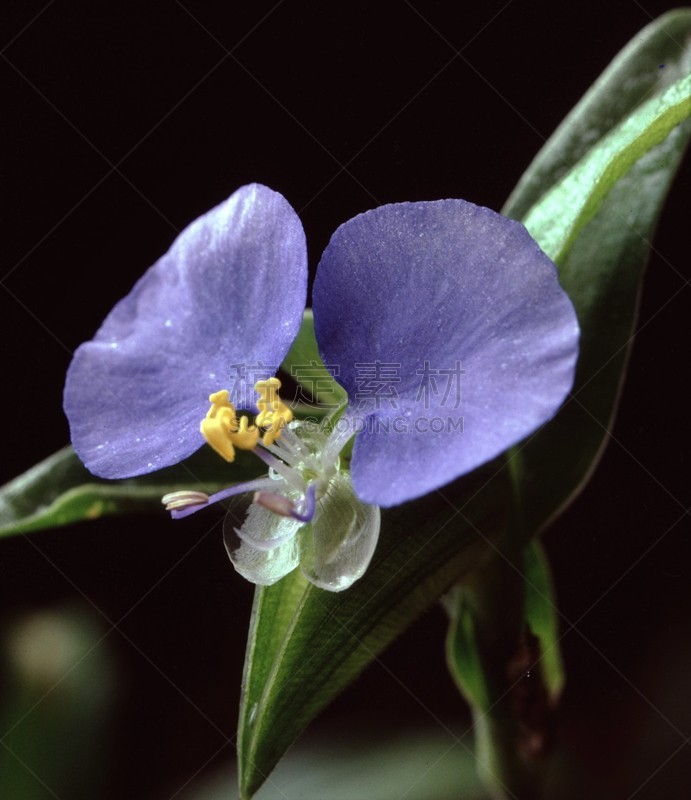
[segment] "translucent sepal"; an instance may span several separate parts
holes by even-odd
[[[235,517],[231,511],[225,519],[223,538],[227,553],[236,570],[249,581],[261,585],[271,585],[289,573],[299,565],[300,551],[298,531],[304,524],[291,517],[278,516],[267,508],[253,503],[249,508],[245,521],[239,529],[234,526]]]
[[[312,524],[303,530],[302,554],[300,562],[301,569],[310,582],[323,589],[331,591],[342,591],[350,586],[363,575],[369,564],[377,544],[380,526],[380,512],[378,507],[364,504],[356,497],[349,474],[345,472],[338,472],[330,482],[324,495],[318,499]]]

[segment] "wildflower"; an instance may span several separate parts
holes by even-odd
[[[555,268],[520,224],[459,199],[383,206],[353,218],[336,230],[319,263],[313,296],[316,337],[324,364],[333,365],[350,401],[344,416],[319,427],[292,420],[270,373],[260,376],[254,396],[247,378],[226,389],[231,364],[280,364],[297,332],[305,302],[306,266],[304,235],[296,214],[281,196],[262,186],[246,186],[185,230],[167,253],[113,310],[93,340],[79,347],[68,373],[64,402],[76,451],[94,473],[111,478],[142,474],[180,461],[207,441],[228,461],[238,448],[250,449],[269,466],[269,475],[210,496],[180,492],[164,498],[173,516],[181,517],[240,492],[255,493],[243,526],[226,525],[225,544],[236,568],[255,583],[272,583],[299,565],[310,581],[329,590],[345,589],[364,572],[377,543],[380,506],[391,506],[424,495],[493,458],[552,417],[571,387],[578,346],[578,328],[573,308],[558,282]],[[395,378],[385,393],[363,392],[364,375]],[[339,453],[355,433],[350,473],[341,467]],[[259,411],[253,424],[235,410]],[[212,404],[204,418],[207,396]]]

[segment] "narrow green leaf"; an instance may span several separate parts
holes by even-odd
[[[552,422],[512,455],[511,463],[526,541],[553,517],[587,479],[601,451],[616,405],[635,317],[640,281],[657,215],[688,138],[689,126],[676,127],[691,111],[690,51],[682,46],[691,31],[691,13],[682,10],[658,20],[630,44],[565,121],[528,170],[504,209],[507,214],[522,216],[527,227],[559,266],[562,284],[574,302],[582,328],[581,351],[573,398]],[[512,719],[511,685],[495,684],[497,654],[485,648],[502,626],[501,616],[478,617],[462,588],[456,590],[446,651],[450,670],[474,712],[479,769],[490,787],[498,776],[519,796],[535,794],[518,788],[542,781],[538,765],[519,757],[521,727],[540,718]],[[526,577],[522,590],[525,619],[535,639],[540,668],[532,679],[541,678],[548,703],[558,700],[564,680],[559,644],[558,622],[548,565],[538,544],[533,540],[526,548],[520,573]],[[483,588],[496,599],[501,593],[491,586]],[[482,592],[478,600],[493,603]]]
[[[490,552],[489,539],[498,536],[504,525],[508,494],[508,476],[493,464],[447,488],[444,498],[438,494],[400,508],[383,511],[380,542],[373,561],[365,576],[347,591],[334,594],[315,588],[293,575],[285,588],[282,582],[266,588],[258,588],[246,661],[239,734],[240,785],[242,797],[252,797],[288,747],[314,716],[348,684],[391,641],[465,573],[475,568]]]
[[[337,375],[327,369],[320,357],[314,331],[314,323],[312,309],[306,309],[303,316],[303,321],[298,335],[282,365],[282,369],[293,378],[305,396],[300,399],[317,403],[324,409],[337,410],[347,402],[347,393],[334,379]]]
[[[485,538],[499,537],[508,505],[503,480],[494,480],[475,497],[473,488],[487,470],[454,484],[454,505],[464,511],[458,518],[452,510],[439,508],[436,496],[384,513],[381,541],[374,562],[363,579],[344,594],[331,595],[307,585],[298,601],[290,589],[290,617],[277,615],[279,585],[258,590],[246,666],[240,725],[240,780],[242,797],[251,797],[298,733],[336,695],[402,630],[462,575],[477,568],[489,552]],[[686,139],[686,130],[679,126],[631,167],[632,161],[661,137],[684,108],[668,94],[660,114],[656,99],[643,108],[655,130],[651,137],[611,137],[626,149],[604,158],[598,150],[600,165],[615,164],[605,176],[613,188],[598,197],[568,230],[568,246],[562,248],[562,283],[574,301],[583,330],[582,352],[576,386],[577,399],[569,403],[557,418],[512,456],[513,475],[525,508],[526,529],[531,535],[552,516],[587,476],[601,447],[617,398],[647,244]],[[683,47],[677,44],[691,29],[691,12],[676,12],[657,21],[624,52],[556,135],[554,147],[549,143],[511,199],[505,212],[520,217],[623,119],[652,94],[662,97],[667,86],[688,74]],[[529,612],[546,638],[555,635],[534,596],[527,600]],[[561,680],[558,662],[549,666],[551,688],[556,691]],[[538,562],[535,585],[546,589]],[[483,689],[479,683],[472,690],[480,700]],[[570,213],[551,204],[554,214]],[[659,64],[665,64],[665,77],[659,77]]]
[[[233,464],[225,464],[208,448],[204,448],[180,465],[141,477],[120,481],[107,481],[96,478],[85,469],[71,447],[67,446],[0,488],[0,538],[64,525],[81,520],[93,519],[108,515],[148,511],[163,513],[160,501],[163,494],[183,489],[195,489],[211,493],[240,480],[246,480],[261,473],[264,465],[247,453],[239,453],[238,458]]]
[[[615,58],[584,96],[561,123],[526,170],[503,208],[503,214],[521,220],[549,189],[558,183],[586,154],[589,150],[643,102],[664,92],[668,86],[689,74],[691,67],[687,42],[691,28],[691,9],[683,8],[668,12],[655,20],[638,34]]]
[[[601,140],[581,161],[528,212],[522,221],[545,252],[558,264],[564,263],[577,237],[584,227],[595,215],[613,186],[627,173],[636,161],[665,139],[676,126],[691,116],[691,74],[673,84],[660,96],[651,98]],[[625,224],[623,215],[619,224]]]
[[[512,465],[523,510],[523,528],[526,539],[544,527],[577,495],[599,461],[615,414],[634,330],[643,273],[660,210],[691,133],[688,120],[671,131],[667,137],[636,162],[602,199],[599,186],[611,180],[610,161],[600,158],[604,150],[596,146],[570,174],[537,205],[528,217],[540,221],[538,232],[561,228],[567,241],[555,247],[559,252],[560,281],[574,303],[581,327],[580,354],[572,396],[552,421],[513,454]],[[561,194],[561,186],[569,184],[574,173],[590,174],[601,206],[585,225],[581,217],[575,229],[562,221],[573,219],[568,190]],[[632,126],[642,119],[655,120],[650,114],[654,99],[632,115]],[[608,146],[627,148],[626,138],[612,134]],[[691,14],[685,18],[691,32]],[[691,103],[685,103],[686,113],[691,110]]]
[[[266,690],[271,686],[273,668],[278,658],[277,649],[288,641],[288,632],[308,587],[308,583],[299,568],[270,587],[256,587],[250,622],[242,686],[241,709],[241,722],[238,733],[238,753],[247,753],[250,759],[254,730]],[[252,761],[250,768],[258,774],[258,783],[264,782],[271,768],[265,769],[262,764]]]

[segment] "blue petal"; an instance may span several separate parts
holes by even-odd
[[[281,195],[259,184],[240,188],[230,198],[195,221],[180,234],[166,255],[145,273],[130,293],[114,307],[92,341],[80,345],[68,370],[64,402],[75,450],[92,473],[111,479],[146,473],[179,462],[204,444],[198,425],[208,409],[208,396],[222,387],[229,389],[236,405],[245,406],[249,385],[270,375],[281,363],[299,329],[306,296],[307,267],[304,233],[297,215]],[[245,380],[236,380],[233,364],[245,364],[249,369]]]
[[[313,295],[316,336],[324,363],[341,368],[339,379],[350,396],[349,415],[358,416],[365,429],[356,437],[351,465],[355,490],[363,502],[391,506],[422,495],[483,464],[523,438],[554,415],[572,385],[578,350],[578,325],[572,305],[558,283],[556,268],[520,224],[459,199],[384,206],[351,219],[335,232],[319,264]],[[400,378],[377,396],[366,396],[381,365],[389,365],[387,376]],[[426,371],[433,376],[437,393],[422,390]],[[394,391],[395,409],[384,396]]]

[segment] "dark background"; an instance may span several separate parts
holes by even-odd
[[[650,20],[674,5],[662,2],[548,3],[519,0],[471,4],[415,1],[370,3],[76,2],[6,2],[1,14],[3,236],[0,317],[4,367],[1,484],[66,443],[69,434],[61,409],[62,384],[71,353],[186,224],[246,182],[260,181],[283,193],[303,218],[313,268],[334,227],[359,212],[385,202],[459,196],[498,210],[541,144],[618,51]],[[681,251],[688,242],[688,159],[662,218],[643,294],[640,327],[613,439],[589,487],[546,537],[565,619],[563,644],[569,680],[557,739],[571,783],[556,796],[635,797],[682,797],[691,786],[688,737],[691,731],[689,616],[688,471],[687,442],[688,292],[678,274],[689,270]],[[6,626],[28,611],[71,603],[93,612],[117,669],[118,700],[109,718],[111,797],[163,798],[230,761],[252,588],[233,573],[223,552],[218,521],[208,515],[177,526],[162,518],[105,520],[0,543],[0,618]],[[361,728],[435,726],[434,716],[468,725],[467,713],[446,675],[443,662],[444,617],[437,610],[420,621],[323,716],[321,726]]]

